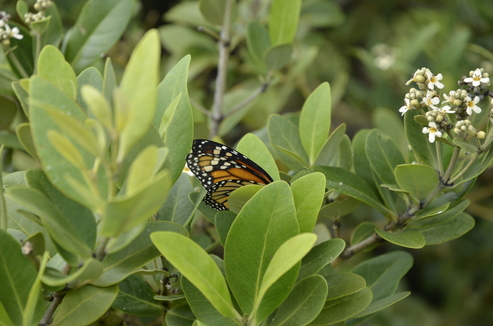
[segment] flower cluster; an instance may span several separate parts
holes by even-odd
[[[458,82],[463,88],[443,94],[443,101],[441,101],[439,92],[444,86],[441,81],[443,78],[442,74],[435,75],[427,68],[421,68],[416,71],[413,76],[406,84],[407,85],[414,81],[417,85],[419,89],[413,88],[405,95],[404,104],[399,110],[403,116],[408,110],[419,110],[426,119],[429,124],[421,130],[424,134],[428,134],[429,141],[433,143],[437,137],[441,137],[445,134],[450,134],[451,129],[458,136],[471,135],[480,139],[486,137],[483,131],[477,131],[471,124],[469,118],[473,113],[480,114],[482,109],[477,105],[487,92],[490,85],[489,75],[479,68],[470,72],[469,77],[464,77]],[[454,121],[450,121],[451,117],[446,114],[453,114]]]
[[[7,23],[10,19],[10,15],[3,11],[0,11],[0,41],[1,41],[3,45],[9,45],[10,43],[10,39],[12,38],[19,39],[19,40],[23,38],[23,34],[20,34],[20,30],[16,27],[11,28]]]
[[[33,13],[29,12],[24,15],[24,20],[26,24],[27,24],[41,20],[45,18],[46,18],[44,14],[45,10],[49,8],[52,4],[53,3],[49,0],[37,0],[35,4],[34,3],[34,8],[37,12],[38,13]]]

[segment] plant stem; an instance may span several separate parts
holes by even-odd
[[[4,51],[11,60],[14,65],[22,76],[24,78],[29,78],[29,76],[20,63],[17,58],[13,51],[13,50],[10,49],[8,47],[6,51]]]
[[[109,241],[109,237],[105,237],[103,238],[102,238],[99,246],[98,247],[96,254],[96,259],[100,260],[101,261],[104,257],[106,253],[106,247]]]
[[[6,205],[3,193],[3,178],[2,174],[3,170],[3,152],[4,146],[3,143],[0,147],[0,229],[6,231],[7,229],[7,216]]]
[[[53,295],[54,298],[52,302],[39,324],[41,326],[46,326],[50,324],[51,324],[52,315],[60,304],[65,294],[55,293]]]
[[[447,184],[450,177],[456,162],[461,149],[459,148],[461,147],[455,147],[448,167],[445,173],[442,177],[442,181]]]
[[[39,56],[41,49],[41,36],[40,34],[36,34],[36,45],[35,52],[34,69],[34,74],[37,74],[37,64]]]
[[[225,118],[232,115],[240,110],[257,98],[260,95],[264,92],[265,92],[268,86],[268,84],[262,84],[260,88],[258,89],[248,97],[241,102],[235,107],[224,115],[224,119]]]
[[[469,169],[471,165],[475,162],[479,155],[478,153],[474,153],[473,155],[467,164],[463,169],[448,181],[452,184],[457,180]]]
[[[438,169],[441,177],[443,174],[443,164],[441,156],[441,149],[440,142],[437,141],[435,147],[436,149],[437,159]]]
[[[227,73],[227,69],[229,57],[230,33],[231,18],[232,0],[226,0],[223,24],[218,44],[219,48],[219,60],[217,70],[216,85],[213,108],[211,115],[210,138],[212,138],[218,133],[219,125],[222,119],[222,114]]]

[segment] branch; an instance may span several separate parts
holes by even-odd
[[[232,0],[226,0],[224,16],[222,30],[220,35],[220,39],[218,44],[219,48],[219,60],[217,70],[216,85],[213,108],[211,115],[210,139],[218,133],[219,124],[223,118],[222,116],[223,104],[227,73],[227,67],[229,58],[230,32]]]
[[[258,89],[248,97],[241,102],[235,107],[225,114],[223,118],[229,117],[243,108],[254,100],[260,95],[264,92],[265,92],[268,87],[267,83],[264,84],[263,83],[259,89]]]

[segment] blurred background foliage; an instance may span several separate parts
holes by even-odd
[[[308,94],[324,81],[330,82],[333,94],[333,128],[346,122],[350,138],[360,129],[377,127],[391,134],[399,144],[402,122],[398,110],[409,87],[405,85],[417,68],[428,67],[434,74],[443,73],[446,92],[457,88],[457,80],[479,66],[493,74],[493,7],[491,1],[479,0],[385,0],[365,1],[343,0],[304,0],[291,62],[272,78],[267,91],[234,115],[221,128],[219,134],[230,146],[247,132],[253,132],[266,140],[265,126],[268,116],[274,113],[284,114],[299,111]],[[491,169],[484,172],[467,198],[472,200],[468,212],[476,217],[476,227],[463,237],[447,243],[418,250],[408,250],[415,258],[414,266],[404,279],[403,286],[413,292],[410,297],[385,310],[365,325],[493,325],[493,200],[493,174]],[[196,0],[141,0],[136,7],[133,18],[122,38],[108,53],[121,74],[133,48],[147,29],[159,28],[163,47],[162,76],[185,54],[192,54],[189,81],[189,92],[194,110],[196,138],[209,136],[205,116],[197,107],[210,108],[212,104],[218,54],[215,40],[207,33],[196,31],[199,25],[219,33],[219,26],[211,25],[201,15]],[[247,52],[246,37],[248,25],[252,20],[267,25],[270,0],[239,0],[232,28],[231,53],[225,99],[225,111],[229,110],[261,87],[266,70]],[[66,28],[73,25],[85,0],[55,0]],[[371,219],[362,208],[342,220],[342,236],[347,239],[352,229],[363,220]],[[383,244],[373,252],[360,254],[341,267],[348,269],[366,256],[397,250],[390,244]],[[15,22],[15,0],[0,0],[0,9],[11,13]],[[22,156],[13,162],[16,169],[27,169],[32,162],[24,162]],[[1,128],[8,128],[9,123],[0,123]],[[331,220],[325,220],[326,225],[331,226]]]

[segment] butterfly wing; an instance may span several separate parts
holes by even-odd
[[[254,162],[242,154],[235,150],[224,145],[208,140],[199,139],[194,141],[191,154],[187,155],[186,161],[189,168],[197,177],[207,191],[204,202],[215,209],[222,210],[228,209],[228,203],[229,195],[236,189],[245,185],[254,184],[265,185],[273,181],[269,174]]]

